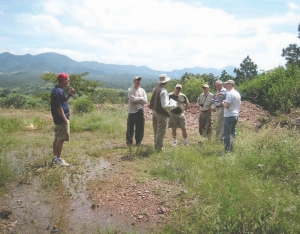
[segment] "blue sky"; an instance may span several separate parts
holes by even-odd
[[[0,0],[0,53],[5,52],[21,55],[29,53],[33,55],[46,52],[55,52],[63,54],[77,61],[94,61],[112,64],[127,64],[141,66],[147,66],[153,69],[167,71],[197,66],[215,68],[220,69],[230,65],[238,67],[247,54],[258,66],[259,70],[268,70],[285,63],[284,58],[280,57],[282,49],[293,43],[300,45],[300,41],[297,37],[297,29],[300,22],[300,1],[274,0],[219,0],[215,1],[207,0],[198,1],[188,0],[113,0],[107,1],[85,0],[20,0],[14,1]]]

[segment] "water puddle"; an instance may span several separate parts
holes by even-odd
[[[61,183],[53,189],[48,188],[43,183],[45,173],[51,173],[51,168],[47,167],[42,163],[29,173],[26,174],[21,183],[13,185],[8,201],[12,214],[11,219],[15,221],[11,233],[102,233],[100,230],[119,230],[131,232],[133,231],[130,220],[119,216],[111,211],[102,206],[100,207],[94,202],[93,197],[89,192],[88,184],[105,177],[108,173],[112,173],[113,166],[102,158],[91,158],[87,156],[82,158],[82,161],[77,165],[71,165],[63,170],[61,178]],[[26,159],[33,157],[34,153],[30,150],[22,152],[27,156],[15,157],[13,160],[18,163],[19,171],[26,171]],[[47,152],[40,152],[38,153],[47,155]],[[34,174],[32,171],[39,172]]]

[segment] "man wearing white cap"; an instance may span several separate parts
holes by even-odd
[[[152,109],[152,123],[154,131],[154,140],[155,150],[158,152],[162,151],[163,147],[163,140],[165,136],[167,125],[167,120],[169,115],[169,111],[170,111],[178,106],[174,103],[170,103],[169,99],[169,95],[166,89],[167,84],[170,79],[167,75],[163,74],[162,73],[159,77],[159,82],[158,80],[159,85],[153,90],[153,93],[151,98],[149,107]]]
[[[224,106],[224,147],[225,153],[230,152],[233,150],[233,145],[232,138],[236,137],[236,127],[238,120],[241,102],[241,98],[240,93],[235,90],[234,87],[235,83],[233,80],[229,80],[225,82],[225,86],[227,90],[226,98],[227,99],[222,102],[222,106]]]
[[[189,101],[185,94],[181,93],[182,88],[182,84],[176,84],[173,92],[169,93],[169,96],[170,100],[172,99],[176,101],[178,105],[178,107],[172,110],[171,110],[169,118],[168,127],[173,129],[172,130],[173,142],[173,146],[177,146],[177,142],[176,133],[177,127],[181,128],[182,132],[182,135],[184,139],[184,146],[189,146],[187,135],[186,126],[186,118],[184,112],[186,109],[187,111]]]
[[[144,105],[147,104],[147,97],[146,93],[144,89],[140,87],[140,86],[142,78],[143,77],[137,76],[133,78],[133,86],[128,89],[128,100],[129,98],[128,107],[128,117],[127,122],[126,141],[127,145],[131,148],[133,141],[133,135],[135,135],[135,137],[136,145],[139,146],[143,138],[144,134],[144,127],[145,123],[144,112]],[[135,128],[135,134],[134,131],[134,126]]]

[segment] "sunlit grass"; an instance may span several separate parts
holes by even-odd
[[[145,137],[140,150],[130,153],[126,147],[125,139],[127,111],[119,107],[109,106],[108,108],[81,115],[71,114],[71,141],[64,144],[63,159],[74,165],[80,165],[84,163],[83,158],[88,157],[96,160],[103,157],[109,160],[121,160],[143,177],[154,177],[162,181],[175,181],[186,191],[175,197],[171,205],[172,220],[164,228],[161,233],[300,233],[300,227],[300,190],[299,145],[300,141],[298,132],[285,129],[265,129],[255,130],[250,126],[243,123],[238,126],[238,136],[234,143],[234,152],[223,155],[223,145],[204,139],[202,144],[196,143],[199,138],[197,131],[189,133],[190,144],[189,148],[182,146],[183,140],[179,137],[180,146],[172,147],[172,141],[170,131],[166,132],[164,151],[160,153],[155,153],[153,147],[153,132],[150,120],[146,122]],[[25,180],[29,176],[34,176],[39,168],[43,168],[42,173],[38,174],[41,179],[41,188],[45,190],[52,190],[62,186],[61,182],[65,172],[59,168],[52,168],[50,164],[52,156],[52,142],[54,138],[53,123],[49,112],[35,112],[21,111],[15,112],[6,110],[0,114],[0,186],[6,185],[13,177],[13,172],[24,171],[19,173]],[[25,160],[30,167],[25,167]],[[9,159],[16,157],[16,161]]]
[[[235,149],[233,153],[222,156],[222,146],[217,146],[212,142],[207,142],[201,147],[188,149],[184,148],[169,149],[162,154],[154,155],[147,164],[152,175],[166,179],[179,181],[186,187],[188,192],[182,199],[186,201],[193,201],[189,206],[182,208],[183,203],[174,207],[175,212],[173,222],[165,228],[165,233],[176,233],[180,232],[189,233],[241,233],[245,232],[256,233],[280,233],[287,231],[286,233],[298,233],[300,229],[298,222],[300,214],[298,210],[300,206],[299,189],[300,189],[299,150],[298,133],[280,129],[265,129],[259,132],[248,129],[244,132],[242,128],[239,136],[235,141]]]

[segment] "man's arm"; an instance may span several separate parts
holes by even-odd
[[[64,112],[62,108],[57,108],[57,111],[61,118],[63,119],[64,123],[68,123],[68,121],[67,117],[66,117]]]
[[[228,103],[224,100],[223,99],[222,104],[224,107],[224,108],[229,109],[231,104],[232,103]]]
[[[160,94],[161,100],[161,104],[162,108],[168,111],[175,109],[177,107],[177,103],[176,105],[170,105],[169,96],[167,91],[166,90],[162,90]]]
[[[133,103],[137,103],[146,104],[147,102],[145,99],[145,97],[136,97],[133,92],[129,89],[128,92],[128,96],[129,100]]]

